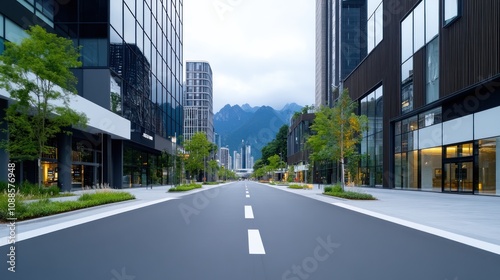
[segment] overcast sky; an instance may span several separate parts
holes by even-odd
[[[315,40],[315,1],[311,0],[184,0],[184,59],[209,61],[213,71],[213,91],[214,113],[218,112],[225,104],[240,105],[247,103],[253,106],[268,105],[280,110],[287,103],[295,102],[301,106],[314,104]]]

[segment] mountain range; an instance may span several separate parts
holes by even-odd
[[[252,155],[255,161],[261,157],[261,149],[275,138],[276,134],[285,123],[289,125],[289,121],[294,113],[301,110],[303,107],[295,103],[291,103],[284,106],[280,111],[268,106],[259,106],[253,107],[248,104],[238,105],[226,105],[218,112],[214,116],[214,122],[215,132],[220,135],[220,147],[228,147],[231,156],[233,156],[233,151],[241,152],[242,141],[247,145],[251,146]]]

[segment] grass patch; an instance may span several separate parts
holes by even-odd
[[[60,193],[60,189],[56,186],[49,186],[51,187],[43,186],[39,187],[37,184],[33,184],[28,182],[24,182],[20,184],[15,184],[16,192],[16,196],[20,197],[24,199],[41,199],[53,197],[71,196],[74,194],[68,193]],[[8,189],[8,182],[0,182],[0,193],[7,193]]]
[[[340,185],[334,185],[336,186],[329,187],[325,187],[324,190],[324,194],[341,198],[349,199],[354,200],[375,200],[377,199],[370,194],[351,191],[344,191]]]
[[[127,192],[102,191],[89,194],[84,194],[76,201],[67,201],[63,202],[51,201],[46,198],[36,202],[28,203],[23,202],[20,198],[16,196],[15,218],[22,220],[40,217],[47,216],[90,207],[128,200],[134,199],[134,196]],[[5,222],[7,218],[11,217],[8,212],[8,196],[3,193],[0,197],[0,220]]]
[[[292,184],[288,186],[288,188],[293,189],[304,189],[304,186],[302,185]]]
[[[188,184],[180,185],[176,187],[173,187],[169,189],[169,192],[180,192],[187,191],[199,188],[202,188],[202,186],[203,185],[199,184],[191,183],[193,184]]]

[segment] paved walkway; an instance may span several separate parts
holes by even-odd
[[[75,220],[82,219],[97,215],[101,215],[104,213],[118,213],[126,209],[132,210],[136,207],[140,207],[146,205],[151,205],[157,202],[165,201],[169,199],[177,199],[183,196],[211,189],[222,185],[206,185],[202,187],[204,188],[192,190],[188,192],[168,192],[171,186],[157,186],[152,188],[139,188],[121,189],[116,191],[126,191],[134,195],[136,199],[127,201],[87,208],[69,212],[23,221],[16,222],[16,232],[18,237],[25,233],[30,232],[35,235],[38,230],[54,227],[66,223],[70,223]],[[86,190],[82,191],[73,191],[75,196],[54,198],[50,199],[58,201],[75,200],[83,193],[95,192],[95,190]],[[6,244],[9,231],[9,227],[0,224],[0,246]]]
[[[322,195],[322,191],[316,184],[312,190],[301,190],[289,189],[284,186],[269,186],[275,188],[329,203],[346,205],[415,223],[460,235],[500,246],[500,197],[491,197],[472,195],[465,195],[384,189],[364,188],[347,188],[350,190],[373,194],[379,200],[373,201],[353,201]],[[119,211],[125,208],[149,204],[170,199],[177,199],[185,195],[191,194],[221,186],[208,186],[185,193],[168,193],[169,186],[161,186],[150,189],[140,188],[122,189],[133,194],[136,198],[135,200],[106,205],[20,222],[16,224],[18,233],[32,231],[110,211]],[[8,228],[3,225],[0,229],[0,240],[8,235]],[[77,195],[83,191],[76,191]]]
[[[348,187],[349,190],[371,194],[376,197],[377,201],[360,201],[348,200],[322,195],[323,190],[316,185],[310,190],[301,190],[289,189],[284,186],[273,186],[273,187],[329,203],[341,203],[412,222],[442,230],[494,244],[500,245],[500,197],[439,193],[415,191],[369,188]]]

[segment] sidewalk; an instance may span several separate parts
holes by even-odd
[[[28,233],[36,235],[36,231],[53,227],[57,227],[59,225],[71,223],[72,221],[84,219],[97,215],[101,215],[113,212],[117,213],[121,212],[126,208],[132,210],[136,207],[141,207],[147,205],[151,205],[172,199],[178,199],[184,196],[212,189],[213,188],[223,186],[223,183],[218,185],[205,185],[200,189],[196,189],[186,192],[168,192],[171,186],[156,186],[152,188],[140,188],[116,189],[116,191],[126,191],[134,195],[136,199],[77,210],[69,212],[23,221],[16,222],[16,232],[18,237],[21,237]],[[82,194],[95,192],[95,190],[72,191],[75,196],[55,198],[50,199],[55,201],[76,200]],[[0,224],[0,246],[6,245],[9,233],[9,228],[4,224]]]
[[[323,195],[323,189],[319,189],[315,184],[312,190],[301,190],[289,189],[285,186],[271,186],[273,187],[329,203],[340,203],[371,211],[423,225],[461,235],[500,246],[500,197],[491,197],[475,195],[468,195],[387,189],[371,188],[347,187],[348,190],[371,194],[376,197],[377,201],[359,201],[349,200]]]

